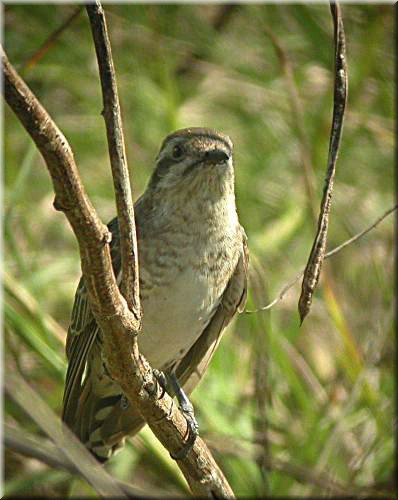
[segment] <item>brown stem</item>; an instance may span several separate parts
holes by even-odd
[[[55,444],[59,452],[67,462],[73,463],[80,475],[88,481],[101,496],[115,496],[125,498],[124,494],[107,472],[103,470],[99,464],[83,445],[70,430],[69,428],[63,425],[47,405],[19,374],[17,370],[12,370],[7,375],[5,382],[5,389],[7,396],[17,403]]]
[[[302,289],[298,305],[301,324],[309,312],[312,301],[312,297],[318,282],[324,258],[326,246],[334,178],[342,131],[347,95],[348,80],[346,60],[344,27],[342,21],[340,7],[337,2],[331,2],[330,6],[332,14],[334,25],[335,67],[334,100],[334,104],[326,176],[324,190],[320,208],[317,231],[308,260],[304,274],[302,285]]]
[[[229,22],[232,17],[232,15],[236,13],[240,7],[239,5],[235,4],[225,4],[220,6],[217,11],[215,16],[210,23],[212,28],[216,32],[222,32]],[[202,60],[206,55],[206,51],[201,50],[197,51],[197,50],[187,54],[182,63],[177,67],[176,72],[177,77],[186,76],[194,71],[196,62]]]
[[[316,223],[317,217],[317,209],[315,197],[315,176],[311,156],[311,152],[307,136],[305,132],[304,121],[303,117],[304,115],[303,107],[299,92],[295,80],[292,63],[288,54],[278,37],[275,34],[268,26],[264,26],[264,31],[271,41],[280,62],[281,67],[285,77],[292,114],[293,122],[299,141],[301,161],[303,168],[303,175],[306,197],[313,219]]]
[[[36,459],[44,463],[53,468],[57,468],[64,469],[72,474],[76,474],[85,477],[75,463],[71,461],[61,453],[59,449],[51,442],[45,442],[42,437],[36,436],[20,428],[15,428],[5,422],[3,429],[4,431],[4,445],[6,449],[25,456]],[[145,491],[137,487],[117,479],[113,477],[112,482],[129,498],[141,498],[145,495]],[[156,491],[151,484],[151,493],[159,498],[165,494],[162,490]],[[104,469],[99,469],[100,476],[104,476]]]
[[[122,124],[116,79],[111,50],[104,13],[100,2],[85,6],[89,17],[98,61],[104,106],[103,114],[106,127],[108,146],[113,178],[119,225],[120,237],[122,271],[122,282],[121,289],[129,307],[139,322],[141,317],[141,312],[139,296],[139,282],[138,259],[134,213]]]

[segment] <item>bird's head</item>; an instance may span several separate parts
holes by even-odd
[[[233,184],[232,143],[229,137],[212,129],[200,128],[186,128],[175,132],[167,136],[163,142],[156,161],[156,166],[150,182],[150,187],[155,190],[172,189],[182,189],[190,187],[195,189],[206,188],[220,190],[226,185]]]

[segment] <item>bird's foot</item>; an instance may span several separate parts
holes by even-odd
[[[188,437],[187,441],[181,450],[174,455],[170,454],[174,460],[181,460],[185,458],[192,448],[199,433],[199,427],[194,414],[194,408],[184,391],[180,385],[176,376],[173,372],[167,375],[170,383],[178,401],[180,410],[181,410],[187,422]]]
[[[161,397],[163,397],[163,393],[168,392],[168,382],[167,377],[163,371],[157,369],[153,369],[153,374],[161,388],[163,392]]]

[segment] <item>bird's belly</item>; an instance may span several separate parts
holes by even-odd
[[[215,309],[219,304],[223,289],[213,283],[207,278],[192,268],[178,275],[176,279],[167,286],[154,286],[148,294],[143,293],[142,301],[143,313],[142,331],[139,335],[138,340],[140,350],[154,368],[164,369],[177,360],[183,357],[201,334],[213,315]]]

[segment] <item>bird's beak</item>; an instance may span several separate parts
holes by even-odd
[[[226,162],[229,160],[230,156],[224,150],[218,149],[211,149],[213,150],[209,150],[204,153],[203,158],[206,162],[211,163],[217,164]]]

